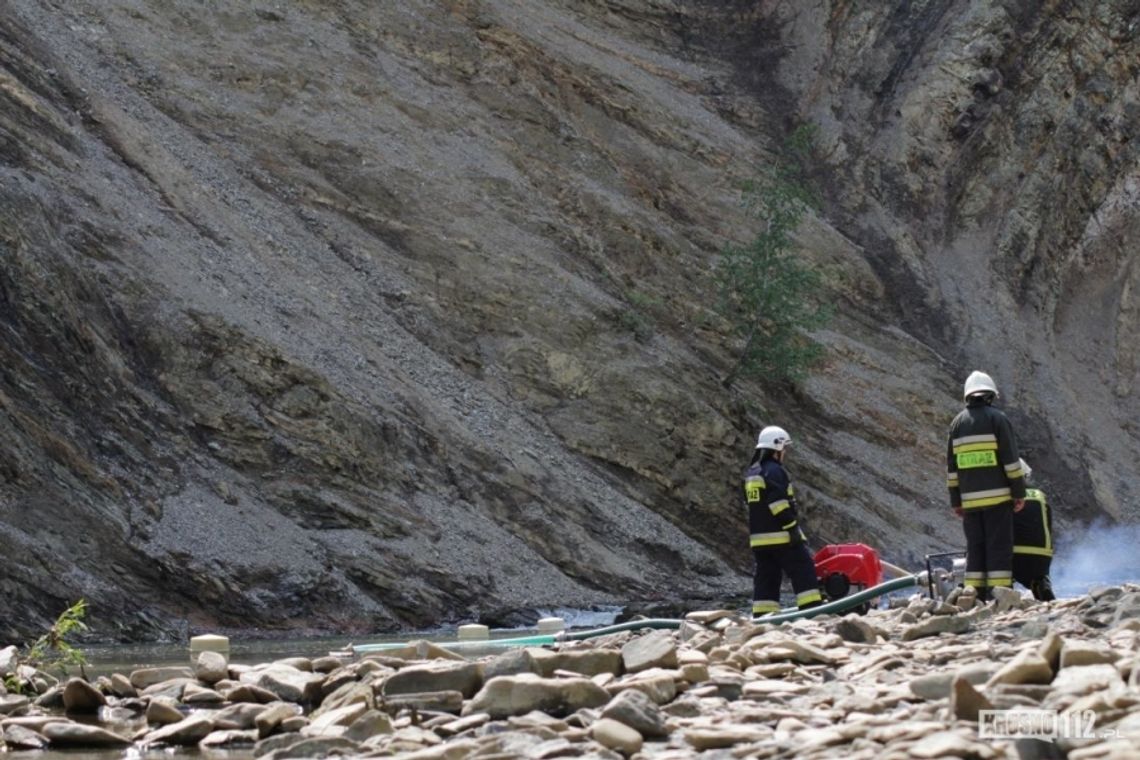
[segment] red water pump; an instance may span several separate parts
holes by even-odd
[[[832,601],[842,598],[848,595],[880,584],[883,580],[883,569],[878,552],[864,543],[826,545],[814,555],[815,568],[820,588],[827,600]]]

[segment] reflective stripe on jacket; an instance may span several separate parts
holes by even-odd
[[[1013,515],[1014,545],[1014,554],[1053,557],[1052,515],[1043,492],[1038,489],[1029,488],[1026,492],[1024,508]]]
[[[951,425],[947,445],[947,482],[952,506],[967,509],[978,509],[998,505],[1025,497],[1025,481],[1012,428],[1005,414],[982,401],[971,399],[964,410],[957,415]]]

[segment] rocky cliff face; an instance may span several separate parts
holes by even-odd
[[[966,371],[978,365],[995,372],[1033,462],[1071,516],[1134,519],[1135,316],[1127,235],[1136,228],[1136,3],[1020,10],[1020,4],[929,2],[894,10],[837,2],[809,10],[785,3],[525,2],[217,4],[0,1],[0,583],[9,637],[39,629],[71,599],[87,596],[102,636],[153,637],[208,626],[363,631],[480,618],[519,608],[746,596],[748,559],[734,483],[760,423],[785,423],[797,440],[793,469],[818,541],[868,540],[898,563],[960,544],[960,529],[945,507],[942,439]],[[840,313],[826,332],[827,364],[796,391],[758,380],[722,388],[734,348],[711,313],[710,269],[721,246],[753,231],[735,188],[773,160],[788,129],[815,123],[822,147],[814,175],[828,202],[800,231],[804,253],[825,268]]]

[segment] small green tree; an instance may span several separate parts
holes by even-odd
[[[69,668],[78,667],[84,675],[87,662],[84,653],[69,641],[69,637],[87,630],[87,626],[83,621],[87,609],[85,600],[81,599],[61,613],[53,625],[29,647],[27,655],[23,658],[24,664],[43,670],[54,669],[66,677]]]
[[[743,246],[726,246],[722,251],[714,274],[719,295],[718,310],[729,322],[733,331],[743,342],[738,359],[722,382],[727,389],[742,375],[764,375],[786,380],[798,380],[822,355],[822,348],[805,333],[826,325],[832,313],[821,298],[822,278],[817,270],[796,256],[792,237],[808,210],[819,204],[806,176],[806,164],[813,142],[813,129],[801,126],[787,139],[785,156],[763,181],[748,183],[743,190],[746,205],[762,223],[762,229],[751,242]]]

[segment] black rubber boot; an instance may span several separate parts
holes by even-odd
[[[1052,588],[1049,576],[1043,576],[1034,580],[1031,586],[1031,591],[1035,599],[1039,601],[1052,601],[1056,598]]]

